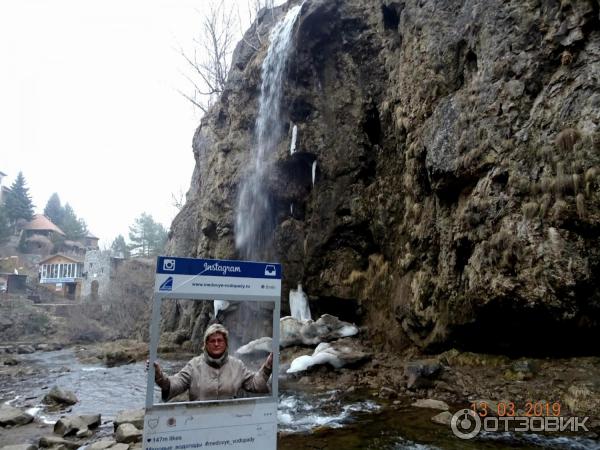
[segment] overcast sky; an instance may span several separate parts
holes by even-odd
[[[128,235],[128,228],[142,212],[147,212],[168,228],[177,211],[172,205],[172,193],[187,192],[194,164],[191,141],[200,117],[176,89],[188,90],[188,84],[180,73],[185,64],[176,51],[181,46],[192,49],[204,0],[0,0],[0,170],[8,175],[1,184],[9,187],[20,170],[24,173],[37,212],[41,213],[52,193],[57,192],[63,204],[67,201],[99,239],[101,247],[108,246],[118,234]]]

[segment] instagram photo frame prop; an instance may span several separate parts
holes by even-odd
[[[282,268],[278,263],[185,258],[158,256],[157,261],[150,333],[149,368],[147,382],[143,438],[143,450],[194,450],[204,448],[217,448],[221,450],[249,449],[264,450],[276,449],[279,358],[279,328]],[[160,335],[161,305],[164,300],[219,300],[227,302],[249,302],[272,303],[273,319],[272,347],[273,355],[273,367],[271,379],[271,392],[263,396],[233,399],[186,402],[154,403],[155,389],[153,364],[156,360]]]

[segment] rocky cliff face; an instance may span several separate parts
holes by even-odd
[[[266,184],[275,208],[276,229],[265,255],[284,264],[284,305],[289,288],[301,281],[316,313],[327,312],[365,324],[375,342],[395,349],[412,342],[427,350],[450,346],[501,352],[576,352],[598,340],[600,325],[600,186],[600,2],[596,0],[517,1],[465,0],[306,0],[298,20],[282,100],[283,122],[289,134],[270,156]],[[240,180],[247,175],[260,89],[260,67],[269,43],[251,30],[236,50],[226,92],[201,123],[192,141],[196,165],[186,205],[171,226],[170,253],[181,256],[236,258],[234,218]],[[298,126],[297,152],[289,154],[292,125]],[[265,14],[257,26],[264,33],[272,24],[272,14]],[[273,13],[276,21],[290,5],[284,5]]]

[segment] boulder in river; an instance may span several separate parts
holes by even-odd
[[[17,353],[20,354],[31,354],[35,352],[36,351],[34,346],[30,345],[21,345],[17,347]]]
[[[33,416],[17,408],[7,405],[2,405],[0,408],[0,426],[8,426],[23,425],[29,423],[33,420]]]
[[[124,423],[118,426],[115,436],[117,442],[122,443],[132,443],[140,441],[142,438],[142,432],[140,430],[130,423]]]
[[[115,432],[121,424],[128,423],[134,425],[137,429],[142,429],[144,425],[144,416],[145,412],[144,409],[139,409],[135,410],[128,410],[120,411],[114,421],[114,426]]]
[[[346,337],[355,336],[358,332],[358,328],[354,325],[350,323],[342,321],[336,317],[328,314],[323,314],[317,321],[307,320],[302,320],[292,317],[285,317],[280,320],[280,346],[285,348],[294,345],[316,345],[323,342],[327,342]]]
[[[131,446],[129,444],[123,443],[118,443],[109,448],[111,449],[109,450],[132,450],[138,448],[141,450],[141,447],[136,447],[135,445]]]
[[[432,399],[419,399],[411,405],[411,406],[422,408],[426,408],[435,409],[443,411],[448,411],[449,407],[447,403],[443,401]]]
[[[450,426],[452,418],[453,415],[448,411],[444,411],[432,417],[431,420],[432,422],[443,425]]]
[[[36,445],[32,444],[19,444],[15,445],[11,445],[0,447],[0,450],[37,450],[38,448]]]
[[[63,389],[55,385],[50,391],[44,398],[44,402],[52,404],[58,404],[73,405],[79,401],[73,392]]]
[[[101,422],[101,414],[96,414],[94,415],[68,416],[60,418],[56,423],[54,427],[54,432],[60,436],[77,435],[79,436],[79,433],[84,433],[91,428],[95,428],[99,426]]]
[[[105,450],[105,449],[113,447],[113,446],[118,443],[114,440],[112,439],[104,439],[93,443],[87,447],[87,450]]]
[[[416,389],[425,388],[431,386],[433,378],[434,380],[441,371],[441,365],[437,360],[431,359],[427,359],[423,360],[419,360],[406,363],[404,370],[404,374],[407,379],[407,389]]]
[[[78,449],[81,445],[80,443],[68,440],[55,436],[45,436],[39,439],[39,447],[43,447],[48,448],[58,447],[62,446],[64,448],[74,450]]]

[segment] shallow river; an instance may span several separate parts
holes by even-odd
[[[305,392],[288,386],[280,391],[278,416],[280,432],[279,448],[294,450],[305,448],[334,449],[493,449],[515,448],[526,449],[600,449],[600,442],[577,437],[545,436],[535,434],[489,433],[470,441],[462,441],[454,437],[446,427],[432,424],[430,418],[436,412],[416,408],[401,410],[393,409],[374,400],[366,399],[364,393],[358,393],[353,397],[341,396],[339,391]],[[49,411],[41,405],[41,399],[52,386],[57,385],[73,391],[80,401],[70,409],[69,414],[101,413],[103,423],[101,434],[112,433],[112,420],[120,410],[143,408],[146,385],[146,375],[143,362],[110,368],[78,363],[71,349],[51,352],[39,352],[21,357],[36,369],[35,373],[16,383],[6,380],[0,384],[0,403],[5,402],[17,407],[27,407],[39,420],[54,422],[62,414]],[[182,362],[166,363],[167,372],[183,364]]]

